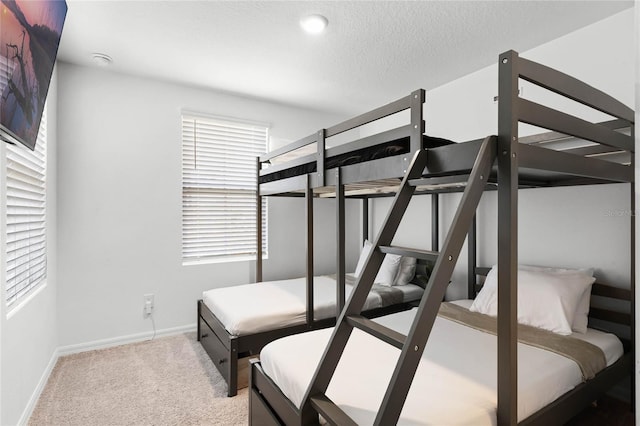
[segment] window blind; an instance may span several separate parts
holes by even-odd
[[[266,152],[268,132],[267,126],[210,117],[188,114],[183,114],[182,119],[182,253],[183,263],[212,260],[227,260],[256,259],[256,205],[256,157]],[[267,252],[267,218],[266,199],[262,201],[262,249],[265,256]]]
[[[45,195],[46,191],[45,175],[46,171],[46,113],[43,113],[35,148],[33,152],[21,146],[6,144],[6,279],[6,302],[8,306],[13,305],[46,281],[46,235],[45,231],[46,209]]]

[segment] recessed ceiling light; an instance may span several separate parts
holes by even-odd
[[[91,56],[94,63],[100,66],[104,67],[108,66],[112,64],[113,60],[110,56],[102,53],[93,53]]]
[[[300,24],[304,30],[308,33],[313,34],[318,34],[323,32],[327,26],[328,22],[327,18],[321,15],[309,15],[304,17],[300,20]]]

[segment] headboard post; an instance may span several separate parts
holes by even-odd
[[[468,271],[467,294],[468,299],[475,299],[477,278],[476,274],[477,258],[477,215],[474,215],[468,234],[467,244],[468,244]]]
[[[431,217],[431,251],[439,251],[439,197],[438,193],[433,193],[431,196],[431,204],[432,208]]]
[[[425,127],[423,117],[423,105],[425,101],[425,90],[420,89],[413,92],[411,95],[410,113],[411,117],[410,150],[412,154],[422,149],[423,140],[422,137],[425,131]]]
[[[497,418],[498,424],[517,424],[517,418],[517,283],[518,243],[518,140],[519,102],[518,95],[519,73],[519,54],[511,49],[499,56],[498,128],[498,153],[497,157],[498,171],[498,342],[498,363],[501,367],[498,371],[498,399]]]
[[[362,243],[369,238],[369,201],[369,197],[364,197],[362,200]]]
[[[256,245],[256,263],[255,282],[262,282],[263,263],[262,260],[262,197],[260,193],[260,179],[261,161],[259,155],[256,159]]]
[[[336,263],[336,316],[338,318],[345,304],[345,256],[346,252],[345,243],[345,195],[344,186],[342,182],[341,168],[337,167],[335,171],[336,182],[335,186],[336,196],[336,216],[337,248],[336,252],[337,256]]]
[[[305,198],[306,222],[306,242],[307,244],[306,257],[306,323],[310,326],[314,321],[314,293],[313,289],[314,285],[314,244],[313,221],[313,191],[311,179],[311,175],[307,173],[306,178]]]

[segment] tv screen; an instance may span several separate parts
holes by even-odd
[[[11,143],[21,143],[33,150],[35,146],[41,119],[61,36],[63,26],[67,11],[67,6],[65,0],[0,0],[0,138]]]

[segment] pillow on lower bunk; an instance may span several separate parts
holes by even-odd
[[[572,331],[584,334],[587,332],[588,324],[588,315],[590,307],[591,289],[593,284],[590,284],[584,292],[579,302],[574,315],[572,325]],[[554,268],[526,265],[520,265],[518,268],[536,271],[546,271],[558,274],[562,274],[581,273],[586,274],[590,277],[593,277],[594,271],[592,268],[582,269]]]
[[[390,254],[386,254],[376,277],[374,283],[381,285],[390,286],[394,285],[400,264],[401,256]],[[359,277],[363,269],[366,260],[373,247],[371,242],[365,240],[355,271],[355,276]]]
[[[563,335],[571,335],[574,316],[585,292],[591,287],[595,279],[584,271],[555,271],[551,269],[523,267],[519,265],[518,272],[518,322],[524,324],[548,330]],[[497,269],[495,265],[489,273],[482,289],[478,294],[469,310],[497,317]]]
[[[417,259],[413,257],[403,256],[402,255],[399,265],[397,273],[393,283],[394,286],[399,286],[408,284],[414,277],[416,269]]]

